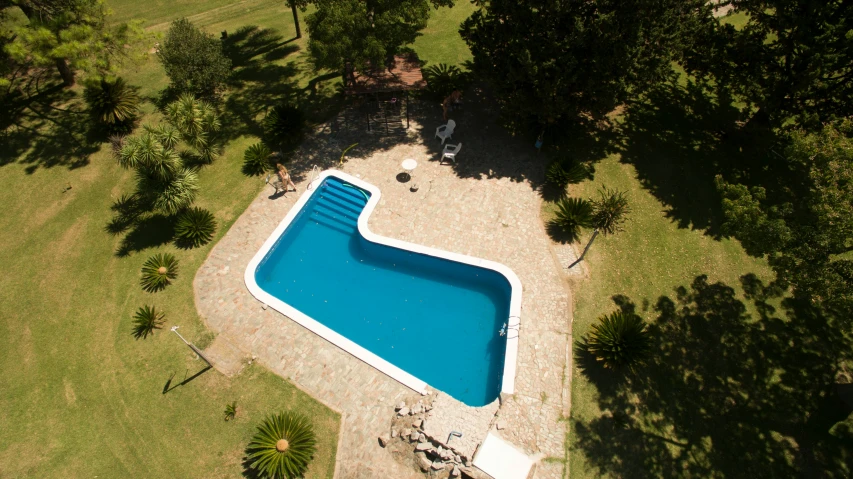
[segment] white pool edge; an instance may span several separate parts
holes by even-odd
[[[331,175],[369,191],[371,195],[358,219],[358,229],[360,234],[369,241],[387,246],[493,270],[504,276],[510,284],[511,290],[505,359],[501,394],[513,394],[517,363],[522,288],[520,280],[510,268],[500,263],[428,247],[378,235],[369,230],[368,221],[381,196],[379,188],[358,178],[336,170],[327,170],[320,173],[301,196],[250,261],[244,273],[244,281],[251,294],[258,300],[295,321],[302,326],[406,386],[424,395],[428,393],[427,384],[423,381],[385,360],[263,290],[255,281],[255,271],[260,263],[302,209],[321,183]]]

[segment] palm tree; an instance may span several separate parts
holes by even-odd
[[[145,339],[148,335],[153,334],[155,329],[161,329],[162,325],[165,320],[165,314],[157,311],[155,307],[147,305],[143,307],[140,307],[134,317],[133,323],[134,325],[132,334],[137,339]]]
[[[190,246],[195,247],[205,244],[211,240],[215,231],[217,225],[213,214],[202,208],[195,207],[186,210],[180,214],[175,228],[176,236],[179,242]]]
[[[301,477],[304,473],[316,450],[316,440],[312,425],[305,416],[291,411],[270,416],[258,426],[258,430],[249,444],[247,450],[249,466],[267,479],[289,479]]]
[[[593,233],[590,239],[579,258],[568,267],[570,268],[582,261],[599,232],[608,235],[614,234],[623,230],[624,223],[627,219],[630,209],[625,192],[608,189],[605,185],[599,192],[599,199],[590,201],[593,206],[592,225],[594,229]]]
[[[592,205],[589,201],[577,198],[563,198],[557,202],[557,210],[554,218],[548,226],[558,231],[561,235],[565,235],[567,241],[574,242],[579,236],[581,228],[587,228],[592,226],[592,216],[593,212]]]
[[[150,292],[154,292],[162,290],[177,277],[178,265],[178,260],[172,255],[168,253],[153,255],[144,264],[141,271],[142,273],[141,284],[144,290]]]
[[[593,325],[591,330],[584,338],[584,344],[588,352],[592,354],[604,367],[616,369],[626,367],[631,368],[643,361],[650,350],[650,338],[644,322],[638,315],[621,311],[600,317],[598,323]]]
[[[92,116],[99,122],[109,127],[120,127],[131,123],[137,117],[140,98],[135,89],[126,83],[123,78],[119,77],[112,81],[103,79],[96,83],[88,84],[84,90],[84,98],[90,109]]]
[[[263,174],[271,169],[270,158],[273,152],[263,143],[259,142],[248,147],[244,154],[243,173],[251,176]]]
[[[211,103],[197,99],[192,94],[184,94],[177,100],[168,105],[165,112],[167,120],[180,134],[182,139],[206,162],[212,161],[215,156],[216,143],[216,133],[221,129],[221,122],[215,108]]]
[[[548,166],[545,177],[547,185],[556,190],[563,196],[568,185],[572,183],[578,183],[588,178],[589,174],[587,168],[583,165],[570,160],[556,160]]]

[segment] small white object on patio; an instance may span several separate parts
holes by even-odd
[[[417,168],[418,164],[416,160],[414,159],[409,158],[404,160],[401,165],[404,170],[407,174],[411,175],[413,171]]]
[[[514,447],[513,445],[490,432],[478,450],[472,464],[495,479],[526,479],[533,465],[534,461],[528,456]]]
[[[451,119],[452,120],[448,120],[447,124],[437,127],[435,136],[441,139],[441,143],[443,144],[447,138],[451,138],[454,131],[456,125],[455,121]]]
[[[442,153],[442,157],[439,164],[443,163],[445,158],[452,160],[455,164],[455,157],[457,153],[461,150],[462,144],[461,142],[456,145],[449,144],[445,145]]]

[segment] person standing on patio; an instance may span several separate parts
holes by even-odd
[[[448,112],[452,110],[461,105],[461,98],[462,94],[460,90],[455,90],[447,97],[446,97],[442,103],[443,111],[443,117],[445,121],[447,120]]]
[[[297,189],[290,176],[287,169],[281,164],[277,163],[276,165],[277,169],[277,174],[281,182],[284,192],[287,192],[289,186],[293,186],[293,191],[296,191]]]

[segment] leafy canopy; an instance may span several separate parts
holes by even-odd
[[[751,255],[767,256],[783,285],[793,284],[795,295],[824,308],[827,313],[853,311],[853,176],[853,122],[846,120],[838,125],[825,125],[819,132],[809,133],[803,130],[793,130],[786,135],[787,145],[783,155],[787,172],[777,177],[779,184],[772,189],[727,182],[718,177],[717,184],[723,198],[723,208],[725,216],[724,231],[737,237]]]
[[[853,11],[845,0],[731,0],[736,12],[747,14],[747,23],[740,29],[717,22],[706,24],[685,64],[690,73],[711,76],[746,105],[765,126],[780,126],[790,119],[811,129],[820,129],[820,123],[848,114],[853,108]]]
[[[318,10],[306,17],[309,33],[308,50],[316,67],[340,71],[348,61],[354,69],[363,70],[370,65],[376,66],[383,65],[388,57],[398,52],[401,46],[413,43],[420,30],[426,27],[431,3],[434,7],[454,5],[452,0],[317,0],[312,2]]]
[[[157,55],[164,67],[172,88],[179,93],[190,93],[199,97],[212,98],[223,89],[231,73],[231,60],[224,55],[221,42],[209,34],[205,33],[184,17],[173,22]]]
[[[117,154],[119,165],[137,171],[137,196],[142,198],[156,210],[168,215],[173,215],[192,205],[199,188],[197,173],[185,164],[185,160],[195,158],[205,161],[212,159],[216,150],[215,134],[220,124],[217,112],[209,103],[196,99],[188,94],[166,107],[166,122],[154,127],[146,125],[142,134],[126,138]],[[185,145],[185,149],[179,150],[180,145]]]
[[[52,1],[16,2],[29,18],[29,24],[15,28],[13,41],[6,46],[6,50],[15,61],[40,67],[57,67],[67,86],[75,83],[74,70],[81,70],[91,79],[113,78],[119,64],[128,58],[145,56],[143,45],[139,40],[146,36],[139,21],[111,25],[106,20],[110,13],[103,0],[60,0]]]
[[[637,95],[671,72],[671,63],[679,58],[694,36],[690,33],[705,21],[711,21],[710,9],[705,0],[608,0],[555,2],[544,0],[493,0],[482,2],[483,6],[463,23],[460,32],[473,53],[475,71],[485,76],[494,88],[508,125],[516,127],[534,126],[538,128],[562,122],[577,122],[582,117],[600,118],[633,95]]]

